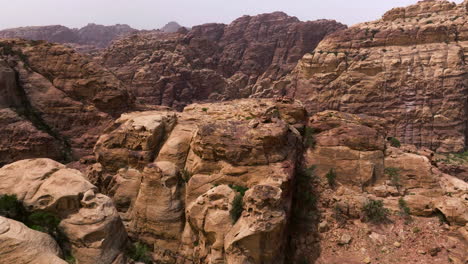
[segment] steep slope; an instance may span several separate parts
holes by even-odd
[[[170,34],[154,33],[138,34],[119,40],[103,53],[103,64],[109,68],[131,88],[141,103],[171,106],[180,109],[189,102],[201,100],[222,100],[248,97],[292,70],[300,58],[307,52],[311,52],[325,36],[337,30],[344,29],[345,26],[334,21],[324,20],[304,22],[280,12],[275,13],[241,17],[229,25],[219,24],[207,24],[193,27],[187,34]]]
[[[132,99],[124,85],[109,72],[87,58],[64,46],[34,41],[12,40],[0,40],[0,118],[2,139],[0,141],[0,164],[25,158],[38,157],[48,157],[62,161],[79,158],[87,155],[94,144],[102,129],[117,116],[131,107]]]
[[[468,44],[467,1],[459,5],[446,1],[421,1],[417,4],[404,8],[396,8],[386,13],[380,20],[359,24],[346,30],[332,34],[319,44],[315,52],[305,55],[291,75],[275,85],[275,94],[288,95],[304,101],[309,111],[316,112],[327,109],[331,109],[354,113],[364,113],[385,118],[389,125],[389,135],[397,137],[403,142],[426,147],[443,152],[462,151],[467,143],[468,106],[467,101],[468,74],[466,55]]]

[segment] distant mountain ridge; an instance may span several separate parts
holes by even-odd
[[[61,25],[39,26],[33,26],[14,28],[2,30],[0,32],[0,38],[19,38],[31,40],[44,40],[50,42],[63,43],[70,43],[82,45],[90,45],[99,48],[106,48],[115,38],[140,31],[125,24],[119,24],[107,26],[90,23],[84,27],[77,29],[76,28],[72,29]]]

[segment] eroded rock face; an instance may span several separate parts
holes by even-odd
[[[226,103],[206,104],[195,104],[188,107],[181,113],[162,111],[136,112],[124,115],[99,141],[96,147],[96,159],[103,162],[91,168],[90,176],[113,197],[132,237],[153,246],[153,257],[165,263],[240,263],[253,262],[282,263],[284,258],[286,227],[292,197],[291,186],[301,144],[301,134],[297,131],[302,129],[306,117],[304,108],[296,102],[279,100],[240,100]],[[239,219],[233,219],[231,212],[236,196],[244,194]],[[126,157],[129,152],[141,153],[140,164]],[[122,161],[117,164],[105,161],[114,156],[113,160]],[[138,152],[134,146],[142,146]]]
[[[72,254],[79,263],[91,264],[98,263],[122,263],[121,255],[127,237],[126,232],[119,216],[110,198],[96,192],[96,187],[87,181],[79,171],[65,168],[65,166],[50,159],[31,159],[20,161],[7,165],[0,169],[0,194],[15,195],[22,202],[27,210],[31,212],[39,210],[49,211],[61,219],[59,227],[70,242],[72,249]]]
[[[61,252],[59,247],[52,237],[44,233],[30,229],[23,224],[19,222],[6,218],[0,216],[0,259],[5,263],[11,263],[26,264],[30,263],[47,264],[64,264],[68,263],[60,258]]]
[[[21,159],[36,157],[47,157],[63,161],[80,158],[90,154],[98,136],[107,125],[111,124],[113,118],[129,108],[132,103],[132,98],[127,91],[124,85],[109,72],[90,60],[63,46],[41,42],[33,42],[18,40],[1,40],[0,45],[0,91],[1,95],[0,104],[1,111],[0,120],[2,124],[0,131],[5,136],[1,138],[0,153],[0,163],[7,163]]]
[[[459,249],[448,253],[446,257],[457,259],[466,252],[467,244],[463,237],[465,226],[468,222],[468,203],[466,199],[468,192],[468,184],[464,181],[440,171],[435,165],[434,153],[428,149],[419,149],[412,145],[403,145],[398,148],[391,145],[386,139],[385,119],[363,115],[356,115],[334,111],[324,111],[316,114],[310,118],[308,125],[314,132],[312,136],[316,145],[309,145],[304,154],[304,168],[315,168],[309,173],[313,176],[307,188],[301,189],[311,193],[317,202],[317,209],[299,206],[299,210],[316,210],[309,218],[299,220],[299,228],[292,233],[290,258],[297,261],[305,259],[319,263],[336,263],[346,260],[338,258],[348,254],[340,239],[343,233],[353,233],[353,246],[367,249],[348,257],[357,263],[369,255],[377,257],[382,251],[383,246],[390,243],[384,241],[386,236],[390,237],[390,231],[383,231],[371,224],[365,223],[364,205],[371,200],[382,200],[385,207],[389,209],[396,220],[387,226],[394,228],[402,221],[402,207],[407,207],[407,213],[417,217],[434,217],[438,214],[450,224],[449,233],[444,235],[442,241],[434,241],[430,243],[456,243],[460,245]],[[372,242],[361,232],[363,228],[377,232],[369,238],[377,241],[376,252],[370,253],[376,242]],[[387,260],[401,257],[400,253],[385,252],[378,258]],[[421,218],[415,218],[413,224],[420,225],[426,221]],[[444,263],[444,259],[433,260],[436,263]],[[295,196],[304,197],[296,191]],[[322,250],[320,256],[315,252]],[[419,226],[413,230],[419,231]],[[363,222],[353,219],[361,219]]]
[[[241,17],[229,25],[219,24],[208,24],[195,27],[185,34],[144,33],[130,36],[116,42],[104,52],[102,62],[114,72],[122,80],[131,87],[140,102],[147,104],[172,106],[178,109],[194,101],[210,99],[215,100],[244,98],[256,93],[262,87],[266,87],[273,81],[289,73],[304,54],[313,50],[325,36],[337,30],[345,28],[345,26],[334,21],[322,20],[310,22],[300,22],[296,17],[290,17],[282,12],[252,16]],[[272,95],[267,91],[261,90],[263,95]]]
[[[358,24],[346,30],[334,33],[321,42],[314,52],[306,55],[299,63],[291,76],[276,83],[276,91],[303,100],[310,112],[318,112],[329,109],[352,113],[361,113],[386,118],[388,125],[388,134],[399,138],[402,142],[443,152],[458,152],[466,147],[467,105],[466,88],[468,84],[466,61],[466,52],[468,48],[467,12],[466,3],[457,5],[447,1],[421,1],[415,5],[392,10],[385,14],[380,20]]]

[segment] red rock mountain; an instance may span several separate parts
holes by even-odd
[[[62,161],[80,158],[89,154],[98,136],[107,123],[131,106],[132,100],[124,85],[109,71],[101,67],[91,60],[64,46],[42,42],[36,42],[17,40],[0,40],[0,134],[0,162],[3,163],[24,158],[35,157],[47,157]]]
[[[468,75],[467,60],[468,44],[467,1],[459,5],[446,1],[422,1],[417,4],[404,8],[396,8],[386,13],[380,20],[358,24],[346,30],[332,34],[322,41],[313,53],[305,55],[291,75],[275,85],[274,93],[288,95],[305,102],[309,111],[314,112],[331,109],[354,113],[361,113],[383,117],[389,124],[388,135],[396,137],[403,142],[426,147],[443,152],[460,152],[467,146],[468,124]]]
[[[201,100],[222,100],[248,97],[266,89],[274,81],[290,72],[305,53],[311,52],[326,35],[347,27],[334,21],[324,20],[304,22],[280,12],[255,16],[244,16],[227,25],[221,24],[207,24],[193,27],[187,34],[142,33],[124,38],[116,42],[103,53],[102,62],[106,66],[133,91],[140,103],[171,106],[180,109],[188,103]]]

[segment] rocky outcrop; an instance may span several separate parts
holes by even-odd
[[[154,259],[170,263],[215,263],[223,261],[230,263],[254,262],[282,263],[284,259],[287,225],[292,198],[291,188],[301,143],[301,136],[298,130],[302,129],[306,113],[300,104],[281,100],[240,100],[228,103],[206,104],[195,104],[185,108],[182,113],[164,111],[136,112],[123,115],[99,140],[95,148],[96,158],[100,163],[91,168],[89,177],[114,199],[131,236],[152,246]]]
[[[428,148],[442,152],[458,152],[466,147],[467,121],[467,99],[466,94],[467,80],[466,53],[468,48],[467,13],[466,3],[457,5],[449,1],[421,1],[409,7],[393,9],[385,14],[380,20],[358,24],[346,30],[334,33],[321,42],[314,52],[304,56],[290,76],[276,83],[275,92],[303,100],[310,112],[317,112],[329,109],[352,113],[361,113],[386,118],[389,130],[388,134],[397,138],[406,143]]]
[[[9,263],[26,264],[30,263],[47,264],[65,264],[68,263],[60,258],[61,250],[53,238],[44,233],[27,228],[26,226],[19,222],[0,216],[0,257],[4,263]]]
[[[116,42],[104,52],[102,62],[132,89],[139,101],[146,104],[171,106],[179,109],[191,102],[210,99],[216,100],[244,98],[257,93],[273,81],[278,79],[291,71],[302,56],[307,52],[311,52],[326,35],[346,27],[334,21],[324,20],[304,22],[280,12],[275,13],[241,17],[229,25],[219,24],[207,24],[193,27],[187,34],[165,34],[156,32],[133,35]]]
[[[57,43],[68,44],[77,47],[78,50],[82,49],[86,51],[105,48],[114,40],[118,38],[139,31],[127,25],[123,25],[119,24],[110,26],[99,25],[91,23],[86,26],[79,29],[71,29],[67,27],[59,25],[22,27],[2,30],[0,32],[0,38],[8,39],[11,38],[18,38],[30,40],[40,40]]]
[[[114,117],[130,108],[132,104],[132,98],[123,84],[114,77],[112,73],[99,66],[88,58],[82,56],[70,49],[59,45],[50,44],[43,42],[34,42],[18,40],[2,40],[0,44],[0,121],[1,125],[0,132],[4,136],[0,141],[0,163],[8,163],[20,159],[36,157],[47,157],[63,161],[76,159],[89,155],[101,131],[112,122]]]
[[[337,263],[344,260],[336,257],[348,255],[345,245],[351,242],[340,242],[341,232],[353,233],[357,240],[352,245],[366,249],[349,256],[351,261],[362,262],[366,255],[384,260],[399,259],[407,253],[389,252],[381,249],[385,242],[386,237],[391,237],[387,228],[377,228],[365,221],[368,216],[363,206],[371,200],[381,200],[386,208],[392,212],[389,217],[395,230],[399,224],[412,226],[413,230],[421,230],[421,225],[434,225],[421,217],[431,217],[438,216],[451,225],[446,227],[447,234],[438,236],[443,240],[431,239],[423,243],[447,244],[454,243],[460,245],[457,250],[448,251],[446,258],[463,260],[468,244],[465,237],[465,226],[468,222],[468,204],[466,199],[468,192],[468,183],[442,172],[435,165],[436,161],[434,153],[428,149],[419,149],[412,145],[393,146],[386,139],[385,119],[363,115],[356,115],[333,111],[324,111],[311,117],[308,125],[312,142],[304,153],[304,168],[308,168],[309,180],[303,190],[314,197],[316,205],[299,206],[298,210],[308,212],[312,210],[311,216],[299,219],[298,227],[293,231],[291,243],[292,252],[290,256],[296,260],[305,259],[319,263]],[[399,240],[406,240],[406,236],[402,228],[399,236]],[[445,259],[433,260],[428,262],[444,263]],[[409,248],[414,247],[413,240],[408,240]],[[371,240],[362,235],[372,233]],[[305,195],[295,192],[299,199]],[[315,251],[323,249],[319,257]],[[362,229],[368,230],[361,234]],[[320,238],[320,245],[316,244]]]
[[[126,241],[126,232],[119,216],[110,198],[96,192],[96,187],[89,183],[79,171],[68,169],[63,165],[48,159],[33,159],[19,161],[5,166],[0,169],[0,194],[15,195],[22,202],[27,211],[31,212],[38,211],[49,211],[61,219],[59,227],[71,245],[72,254],[77,261],[84,264],[105,263],[111,264],[123,263],[122,251]],[[16,232],[17,239],[23,240],[20,245],[26,254],[21,257],[26,258],[35,251],[26,250],[27,246],[32,246],[30,241],[34,235],[40,240],[33,241],[42,248],[30,248],[39,251],[43,248],[40,254],[58,255],[59,250],[51,238],[44,234],[38,234],[22,225],[2,218],[1,229],[6,232],[9,226],[13,237]],[[8,241],[0,243],[1,247],[8,247]],[[16,255],[12,253],[8,253],[6,257],[12,258]],[[57,260],[53,263],[63,263]],[[44,244],[39,242],[44,240]]]

